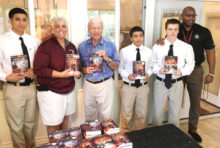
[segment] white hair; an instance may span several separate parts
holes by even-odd
[[[55,23],[58,21],[63,21],[67,26],[67,22],[65,18],[63,17],[54,17],[51,21],[51,25],[53,29]]]

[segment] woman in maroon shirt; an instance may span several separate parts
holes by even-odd
[[[74,89],[75,83],[74,78],[80,78],[80,71],[72,72],[69,69],[65,71],[66,54],[77,54],[77,51],[75,47],[72,43],[65,39],[67,32],[67,27],[66,22],[64,18],[57,17],[53,19],[52,24],[53,36],[49,39],[45,41],[39,46],[35,56],[34,63],[34,71],[37,76],[37,80],[38,84],[37,89],[37,93],[38,101],[43,122],[47,127],[48,133],[53,132],[59,130],[63,130],[68,128],[69,115],[75,112],[75,108]]]

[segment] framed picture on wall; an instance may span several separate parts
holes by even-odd
[[[172,11],[163,11],[162,13],[161,28],[161,36],[163,39],[166,35],[165,28],[165,24],[168,19],[174,18],[180,20],[181,12],[181,10],[176,10]]]

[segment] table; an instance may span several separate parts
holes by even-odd
[[[156,127],[146,128],[141,130],[129,132],[127,133],[126,134],[133,144],[133,148],[202,148],[200,145],[195,142],[188,136],[178,128],[175,126],[171,124],[167,124],[169,125],[158,126]]]

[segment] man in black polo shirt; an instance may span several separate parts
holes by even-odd
[[[193,47],[195,58],[195,67],[191,75],[185,77],[184,81],[187,85],[187,87],[189,94],[190,100],[191,106],[190,104],[189,119],[189,128],[188,133],[197,141],[201,143],[202,139],[196,131],[197,130],[197,126],[200,113],[200,103],[201,93],[203,82],[206,84],[211,83],[213,80],[214,75],[215,59],[215,46],[210,32],[208,29],[197,24],[195,22],[196,13],[194,8],[192,7],[187,7],[183,9],[181,17],[183,22],[180,28],[180,31],[178,37],[181,40],[192,45]],[[204,62],[205,58],[204,51],[205,49],[208,64],[209,68],[209,72],[205,77],[203,81],[203,67],[200,65]]]
[[[191,45],[192,45],[194,51],[195,59],[195,66],[193,71],[190,75],[185,77],[184,80],[185,84],[187,84],[187,88],[189,93],[190,101],[189,122],[189,128],[188,133],[192,136],[194,140],[195,140],[201,143],[202,139],[198,133],[196,132],[200,113],[200,106],[201,92],[203,83],[208,84],[212,82],[214,77],[215,59],[215,46],[210,31],[206,28],[195,23],[196,13],[194,8],[192,7],[185,7],[182,12],[181,16],[182,22],[178,36],[179,39]],[[205,77],[203,81],[203,68],[201,64],[203,63],[205,59],[204,50],[205,50],[209,68],[209,72]],[[158,40],[156,44],[164,44],[162,40]]]

